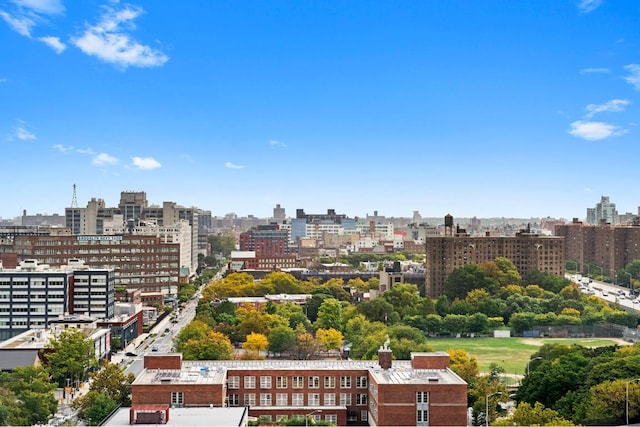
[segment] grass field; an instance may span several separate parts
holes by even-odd
[[[538,338],[521,338],[517,337],[507,338],[498,338],[488,337],[486,338],[455,338],[429,339],[428,344],[432,346],[434,351],[445,351],[452,348],[457,349],[463,349],[478,360],[480,372],[488,372],[491,362],[503,367],[506,375],[521,375],[525,373],[527,363],[530,359],[531,355],[536,352],[541,345],[548,343],[578,344],[589,347],[596,347],[609,346],[617,344],[616,340],[606,339],[586,339]]]

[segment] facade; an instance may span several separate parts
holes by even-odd
[[[153,206],[148,203],[146,192],[121,192],[120,202],[117,207],[106,207],[104,200],[93,198],[89,201],[86,208],[72,207],[65,209],[66,226],[70,229],[73,235],[104,235],[113,232],[114,227],[118,229],[149,224],[158,227],[177,227],[182,220],[187,221],[190,227],[189,251],[190,259],[185,264],[193,273],[197,268],[197,253],[207,255],[206,236],[211,230],[211,213],[194,207],[189,208],[180,206],[173,202],[163,202],[163,206]],[[144,228],[137,231],[141,234],[142,230],[149,235],[155,235],[153,229]],[[120,220],[120,224],[114,224],[114,220]],[[204,216],[201,227],[200,216]],[[122,233],[116,230],[115,234]]]
[[[356,232],[356,220],[348,217],[343,214],[336,214],[334,209],[328,209],[326,214],[306,214],[303,209],[296,209],[296,218],[291,218],[291,226],[290,241],[295,242],[305,238],[309,239],[320,240],[324,233],[331,234],[348,234]]]
[[[271,271],[294,268],[298,266],[298,260],[297,255],[264,257],[257,257],[255,251],[232,251],[230,255],[229,270],[234,271],[250,270]]]
[[[411,360],[392,360],[392,352],[385,346],[379,350],[379,361],[325,360],[306,361],[292,360],[238,361],[182,361],[180,354],[162,354],[155,356],[145,356],[145,369],[132,384],[132,405],[170,405],[174,407],[201,407],[205,406],[248,407],[250,416],[270,418],[275,421],[285,418],[309,415],[338,425],[413,426],[467,425],[467,384],[449,368],[449,356],[446,352],[412,354]]]
[[[589,273],[588,266],[595,264],[597,268],[591,272],[614,278],[615,272],[624,268],[628,263],[640,258],[640,226],[619,226],[610,224],[590,225],[584,224],[575,219],[571,224],[557,225],[555,229],[555,235],[565,238],[565,257],[568,263],[568,268],[574,271],[579,271],[583,273]]]
[[[125,286],[131,289],[140,289],[144,292],[160,292],[166,295],[176,295],[179,283],[180,267],[180,243],[164,243],[160,237],[139,235],[58,235],[53,233],[48,235],[28,235],[22,234],[14,236],[7,245],[0,244],[0,252],[17,254],[17,260],[35,259],[40,263],[56,266],[66,265],[70,259],[79,259],[87,268],[113,270],[116,284]]]
[[[289,250],[288,239],[288,232],[280,229],[278,224],[270,224],[268,225],[260,225],[245,232],[240,234],[239,243],[239,247],[240,251],[254,251],[257,258],[268,258],[287,257],[291,254]]]
[[[21,263],[18,269],[0,269],[0,340],[7,339],[32,329],[45,329],[51,323],[65,316],[81,315],[86,317],[106,319],[114,315],[114,296],[115,288],[113,271],[105,270],[89,269],[78,263],[71,263],[63,268],[52,268],[47,265],[40,264],[35,260],[28,260]]]
[[[526,274],[532,271],[539,271],[564,277],[565,267],[565,238],[555,236],[541,236],[531,233],[527,230],[523,230],[514,237],[472,237],[463,232],[437,237],[427,237],[425,242],[426,252],[426,268],[425,287],[426,297],[437,298],[444,293],[444,285],[450,273],[469,264],[480,264],[488,261],[492,261],[499,257],[504,257],[512,261],[520,274],[524,278]]]

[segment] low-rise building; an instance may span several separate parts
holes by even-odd
[[[385,346],[379,350],[379,361],[329,360],[301,361],[297,360],[227,361],[183,361],[180,354],[145,355],[143,371],[132,384],[132,405],[168,405],[175,407],[249,407],[249,415],[278,421],[284,418],[312,416],[338,425],[413,426],[467,425],[467,383],[449,368],[449,356],[446,352],[424,353],[413,353],[410,360],[393,360],[392,351]]]

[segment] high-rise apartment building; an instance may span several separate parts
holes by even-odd
[[[444,293],[444,285],[449,275],[455,270],[470,264],[480,264],[501,257],[511,260],[523,278],[531,271],[539,271],[560,276],[564,275],[564,263],[565,257],[564,238],[552,236],[542,236],[532,233],[528,230],[522,230],[514,236],[504,237],[472,237],[463,230],[458,230],[458,232],[439,237],[427,236],[425,240],[426,254],[426,264],[425,293],[431,298],[437,298]]]
[[[586,273],[592,273],[601,274],[612,279],[615,277],[615,272],[622,269],[633,260],[640,259],[640,226],[624,226],[609,224],[591,225],[581,223],[575,218],[571,224],[556,225],[555,235],[565,238],[565,255],[569,269]],[[593,271],[587,271],[587,266],[596,264]]]

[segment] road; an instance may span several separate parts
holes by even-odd
[[[186,303],[183,308],[176,310],[176,323],[172,323],[171,316],[168,316],[155,326],[149,333],[140,337],[142,342],[135,348],[130,346],[124,351],[120,362],[124,369],[124,374],[133,373],[136,377],[144,370],[143,360],[145,354],[160,353],[168,353],[173,351],[174,347],[173,340],[180,330],[190,323],[194,319],[199,296],[199,291],[195,296]],[[131,352],[137,355],[134,357],[123,355],[127,352]]]
[[[592,292],[593,295],[596,295],[610,302],[619,304],[621,306],[636,311],[640,310],[640,299],[629,299],[629,288],[612,284],[610,283],[598,281],[592,279],[586,288],[582,288],[583,292],[588,293]],[[567,274],[565,277],[580,285],[581,276],[571,275]]]

